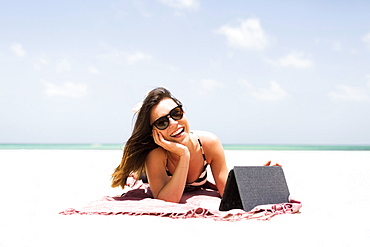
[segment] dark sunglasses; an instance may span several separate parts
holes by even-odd
[[[182,119],[184,112],[181,105],[178,105],[178,106],[172,109],[168,114],[164,116],[159,118],[153,122],[152,126],[154,126],[160,130],[162,130],[166,129],[169,125],[169,121],[168,117],[170,117],[175,120],[179,120]]]

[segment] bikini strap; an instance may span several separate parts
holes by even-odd
[[[206,156],[204,152],[203,146],[198,135],[197,135],[192,132],[190,133],[194,134],[197,138],[198,142],[200,146],[201,152],[204,160],[205,166],[206,167],[208,166],[207,159],[206,161]]]
[[[202,144],[199,138],[198,139],[198,143],[199,143],[202,154],[204,161],[206,161],[206,157],[204,152]]]

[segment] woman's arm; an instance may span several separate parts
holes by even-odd
[[[215,135],[209,132],[203,132],[202,137],[203,147],[205,150],[207,159],[211,159],[207,161],[209,162],[214,179],[217,187],[221,196],[223,195],[224,190],[228,174],[228,169],[226,163],[225,155],[223,147],[219,138]]]
[[[146,169],[147,175],[149,182],[154,198],[174,202],[179,202],[182,196],[186,182],[188,173],[190,157],[190,153],[187,147],[183,145],[166,141],[161,134],[157,132],[153,132],[153,136],[156,142],[162,144],[160,145],[166,149],[158,148],[154,150],[149,153],[146,159]],[[166,150],[170,150],[170,151],[179,155],[179,160],[175,170],[171,178],[167,176],[166,169]]]

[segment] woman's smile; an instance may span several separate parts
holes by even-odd
[[[184,130],[184,127],[182,127],[178,128],[175,132],[173,132],[170,136],[174,138],[178,138],[182,136],[184,132],[185,128]]]

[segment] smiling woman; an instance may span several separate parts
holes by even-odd
[[[222,196],[228,172],[225,159],[224,151],[220,140],[213,133],[202,131],[192,131],[185,113],[182,108],[181,102],[177,99],[165,88],[156,88],[149,92],[138,112],[137,118],[132,135],[127,142],[124,149],[122,161],[113,174],[112,187],[120,186],[123,188],[126,186],[127,178],[131,176],[137,179],[143,174],[146,174],[154,198],[175,202],[179,202],[184,191],[196,187],[208,187],[211,185],[207,180],[207,167],[210,166],[216,185],[217,189]]]

